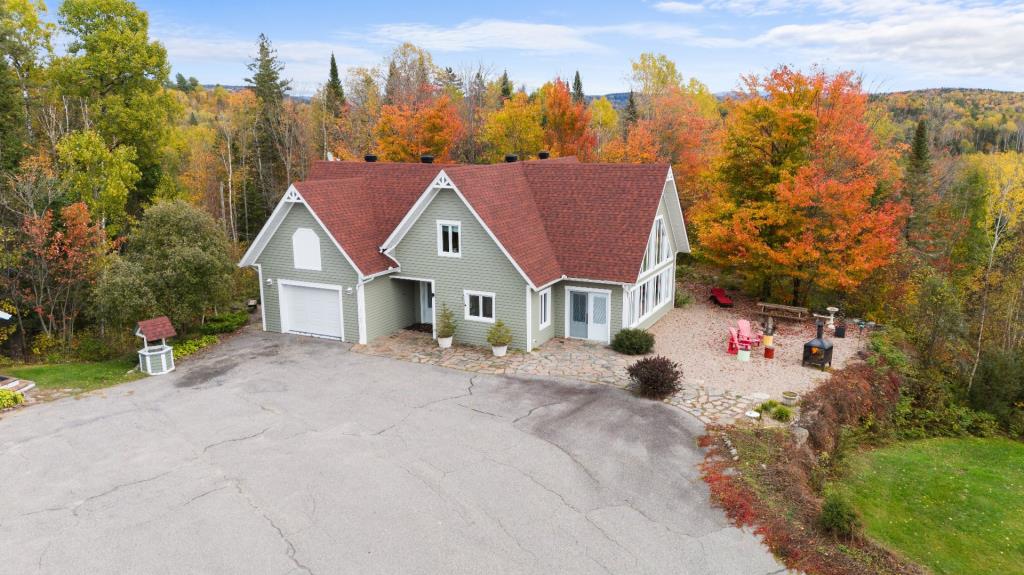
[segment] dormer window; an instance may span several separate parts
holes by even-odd
[[[438,255],[446,257],[461,257],[461,223],[457,221],[437,220],[437,235]]]
[[[299,228],[294,231],[292,238],[293,250],[293,261],[295,269],[322,271],[320,243],[319,237],[312,229],[306,228]]]

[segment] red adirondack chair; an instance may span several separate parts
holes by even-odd
[[[761,343],[761,336],[753,332],[750,322],[744,319],[737,320],[738,330],[738,339],[740,345],[748,345],[752,347],[758,347]]]
[[[726,293],[724,289],[717,287],[711,289],[710,301],[711,300],[720,307],[733,307],[733,302],[731,299]]]
[[[737,329],[735,328],[729,328],[730,333],[727,350],[727,354],[736,355],[739,350],[739,346],[740,342]]]

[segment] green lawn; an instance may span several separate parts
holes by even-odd
[[[121,359],[96,362],[86,362],[14,366],[0,370],[6,375],[33,381],[39,389],[51,389],[70,388],[82,391],[87,391],[110,386],[141,378],[143,374],[132,370],[136,365],[134,361]]]
[[[940,574],[974,575],[1004,573],[1024,573],[1024,443],[1001,439],[934,439],[903,443],[862,453],[851,458],[851,472],[840,488],[860,513],[867,533],[881,543]]]

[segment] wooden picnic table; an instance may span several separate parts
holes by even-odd
[[[791,306],[761,302],[758,302],[757,305],[759,309],[758,313],[763,316],[768,316],[779,319],[806,320],[810,313],[810,309],[803,307]]]

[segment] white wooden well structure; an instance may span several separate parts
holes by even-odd
[[[158,317],[138,322],[135,335],[143,339],[145,345],[139,352],[139,367],[142,372],[151,375],[159,375],[168,373],[174,369],[173,347],[166,344],[166,339],[177,335],[169,319],[165,316]],[[155,343],[159,339],[159,344]]]

